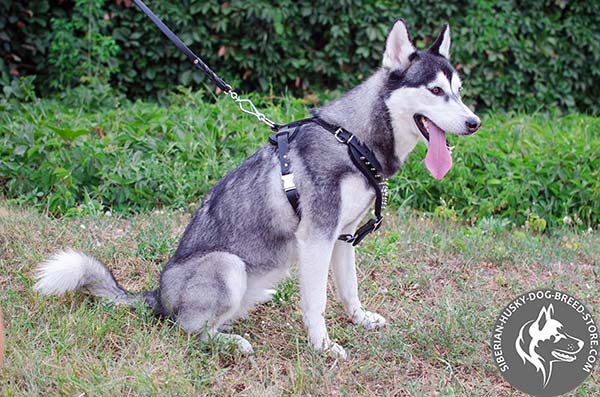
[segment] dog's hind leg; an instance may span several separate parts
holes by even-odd
[[[246,318],[250,309],[251,309],[257,305],[267,303],[271,301],[276,291],[275,289],[264,289],[256,291],[251,289],[249,285],[242,300],[242,303],[235,314],[217,328],[219,332],[227,332],[233,330],[233,322],[239,319]]]
[[[233,319],[244,318],[246,317],[249,311],[257,305],[271,301],[276,291],[273,287],[276,287],[283,278],[289,275],[289,270],[290,264],[287,263],[279,267],[265,272],[257,272],[248,276],[247,281],[247,286],[245,294],[242,300],[242,304]]]
[[[385,325],[385,318],[376,313],[364,310],[359,299],[358,292],[358,285],[356,272],[354,246],[338,240],[335,244],[332,259],[332,266],[333,274],[338,296],[344,307],[347,314],[353,323],[363,326],[368,329],[373,329]]]
[[[228,342],[233,342],[241,353],[249,354],[253,352],[252,345],[245,339],[238,335],[219,332],[219,328],[233,318],[240,308],[247,288],[247,276],[244,262],[236,255],[223,252],[214,252],[195,259],[189,260],[185,263],[176,265],[165,271],[161,284],[163,289],[161,292],[164,306],[169,308],[178,323],[186,332],[199,335],[204,342],[212,337]]]

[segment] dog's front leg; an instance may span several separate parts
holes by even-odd
[[[332,259],[332,264],[334,279],[339,299],[342,303],[348,316],[354,324],[361,325],[368,329],[373,329],[385,325],[385,318],[376,313],[367,311],[363,309],[358,296],[358,285],[355,264],[355,259],[354,246],[345,242],[337,241],[334,248]]]
[[[339,345],[331,341],[326,328],[324,316],[327,298],[327,284],[329,265],[334,243],[331,238],[320,238],[314,235],[306,235],[298,240],[298,263],[300,286],[301,301],[300,301],[304,324],[307,329],[310,343],[316,351],[330,351],[334,356],[346,359],[346,351]]]

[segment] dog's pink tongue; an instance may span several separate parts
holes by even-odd
[[[425,165],[435,179],[439,179],[443,178],[453,165],[452,161],[451,154],[446,141],[445,133],[433,123],[428,122],[429,142],[428,149],[425,160]]]

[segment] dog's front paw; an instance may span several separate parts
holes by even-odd
[[[355,312],[351,319],[354,324],[361,325],[367,329],[370,330],[381,327],[385,325],[386,321],[384,317],[376,313],[362,310],[360,310]]]
[[[335,358],[338,358],[343,360],[347,359],[347,354],[344,348],[340,345],[330,340],[327,340],[322,343],[316,344],[312,344],[314,349],[319,352],[326,352]]]
[[[329,347],[327,350],[333,357],[345,360],[347,359],[347,354],[345,350],[341,345],[337,344],[338,343],[331,342]]]
[[[236,340],[237,348],[238,352],[239,352],[245,355],[249,355],[254,354],[254,352],[252,346],[247,340],[242,337],[240,337]]]
[[[258,302],[257,303],[261,304],[270,302],[277,291],[274,289],[264,289],[258,298]]]

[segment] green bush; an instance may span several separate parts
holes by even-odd
[[[404,18],[418,47],[427,47],[445,20],[450,21],[453,34],[453,61],[463,73],[469,97],[479,109],[498,109],[532,111],[554,108],[599,114],[600,108],[595,89],[600,83],[600,13],[596,2],[544,0],[467,0],[456,2],[361,0],[302,2],[289,0],[271,1],[233,1],[225,2],[190,0],[179,2],[148,1],[149,5],[200,55],[224,77],[242,90],[283,93],[287,89],[295,93],[345,87],[355,84],[380,64],[386,34],[392,22],[399,17]],[[0,82],[9,87],[11,75],[38,75],[36,83],[45,96],[48,92],[48,82],[58,80],[62,68],[69,67],[71,61],[49,68],[48,56],[53,27],[51,18],[71,18],[95,21],[91,28],[73,30],[80,39],[91,32],[112,37],[121,51],[111,59],[113,86],[137,98],[160,97],[178,84],[199,87],[203,81],[202,74],[193,70],[183,56],[129,0],[106,1],[102,16],[90,12],[86,3],[93,3],[99,0],[79,0],[75,8],[72,2],[53,2],[46,0],[19,2],[0,0],[0,59]],[[73,40],[73,48],[78,49],[78,40]]]
[[[46,57],[50,46],[50,20],[54,17],[67,14],[62,8],[51,6],[49,1],[39,1],[27,2],[0,0],[0,84],[5,95],[9,96],[12,92],[11,86],[15,78],[27,75],[45,77],[48,66]],[[41,84],[37,87],[41,88]]]
[[[205,103],[203,94],[182,90],[170,98],[171,105],[165,108],[153,103],[132,102],[110,95],[110,89],[100,86],[94,92],[84,88],[71,93],[68,100],[38,100],[30,104],[19,104],[15,101],[0,103],[0,194],[28,204],[36,205],[54,215],[73,215],[81,212],[107,210],[123,213],[146,211],[157,207],[194,208],[214,183],[267,141],[270,130],[249,116],[242,114],[228,97]],[[560,116],[537,115],[531,116],[485,116],[481,132],[471,137],[449,137],[451,145],[456,145],[453,168],[442,181],[433,180],[423,165],[424,145],[419,145],[399,174],[390,183],[392,208],[402,205],[438,214],[457,214],[463,219],[474,222],[489,217],[506,219],[518,225],[528,224],[542,230],[542,220],[554,228],[566,215],[583,227],[600,225],[600,118],[580,115]],[[275,121],[293,120],[305,117],[307,104],[304,100],[287,98],[264,101],[255,96],[256,103]],[[92,98],[99,97],[104,92],[104,100],[81,107]]]
[[[49,51],[49,62],[52,68],[54,78],[49,80],[48,85],[55,90],[64,90],[81,82],[87,83],[92,81],[108,82],[112,73],[116,71],[116,65],[110,63],[120,50],[112,36],[101,33],[108,23],[103,18],[103,10],[104,0],[75,0],[75,8],[81,12],[74,13],[70,18],[51,18],[51,24],[52,30]]]

